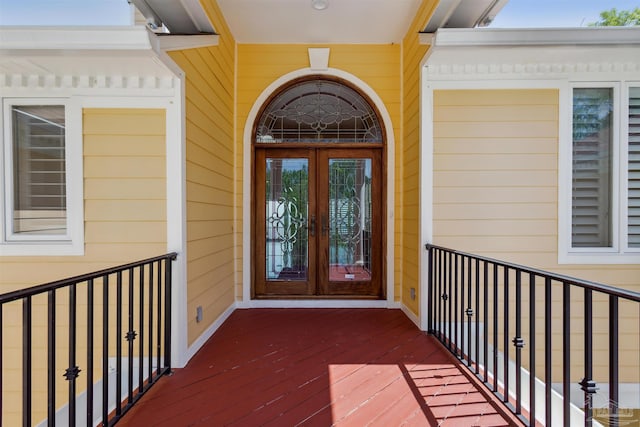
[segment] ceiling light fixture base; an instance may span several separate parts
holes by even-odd
[[[329,3],[329,1],[327,0],[311,0],[311,6],[316,10],[324,10],[328,7]]]

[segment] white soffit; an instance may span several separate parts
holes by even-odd
[[[311,7],[311,0],[216,0],[237,42],[247,44],[287,43],[300,44],[315,43],[384,44],[401,42],[422,0],[329,0],[329,7],[324,10],[316,10]]]

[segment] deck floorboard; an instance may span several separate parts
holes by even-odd
[[[494,397],[478,390],[478,384],[464,374],[460,365],[434,338],[423,333],[399,310],[373,309],[237,309],[183,369],[176,369],[173,375],[162,378],[119,423],[118,427],[135,426],[368,426],[504,426],[517,424],[512,415],[506,414]]]

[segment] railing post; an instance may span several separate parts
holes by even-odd
[[[165,261],[165,319],[164,352],[164,361],[167,372],[170,372],[171,366],[171,342],[172,302],[172,261],[176,259],[175,256]]]
[[[165,275],[164,306],[165,313],[164,330],[164,365],[167,370],[167,374],[171,372],[171,304],[172,276],[173,272],[171,263],[176,258],[174,257],[165,261]]]
[[[427,287],[428,303],[428,331],[431,335],[433,332],[434,320],[433,322],[434,315],[433,311],[434,306],[433,299],[434,294],[433,289],[433,278],[434,274],[433,267],[433,252],[428,244],[426,245],[428,265]]]

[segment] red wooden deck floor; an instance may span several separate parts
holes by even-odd
[[[253,309],[235,311],[186,367],[163,379],[119,422],[117,426],[294,426],[299,425],[322,426],[398,426],[402,425],[425,426],[433,425],[456,426],[502,426],[514,424],[514,418],[503,413],[499,404],[482,393],[436,340],[420,331],[400,310],[370,309]]]

